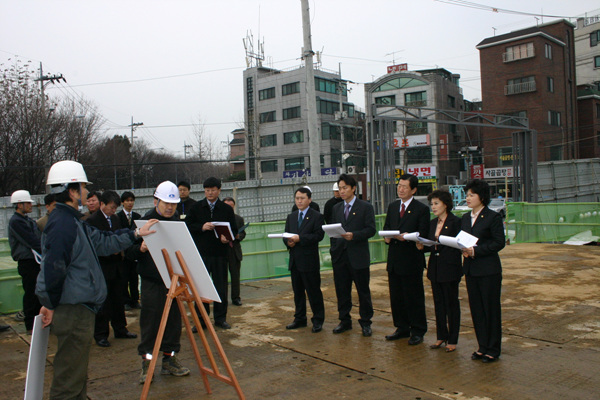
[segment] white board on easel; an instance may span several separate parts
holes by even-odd
[[[185,223],[173,221],[160,221],[150,228],[157,232],[143,237],[146,244],[162,278],[167,288],[171,287],[171,281],[164,258],[163,259],[162,249],[166,249],[170,255],[174,255],[177,250],[181,252],[186,262],[192,276],[191,278],[198,292],[200,297],[214,301],[221,302],[220,298],[209,275],[204,263]],[[176,260],[172,260],[173,273],[183,275],[180,265]],[[134,221],[140,229],[147,221],[140,220]]]

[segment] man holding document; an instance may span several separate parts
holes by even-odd
[[[230,239],[234,239],[237,234],[237,226],[234,211],[231,207],[219,199],[221,188],[221,181],[213,176],[205,180],[203,184],[206,197],[192,206],[185,220],[187,226],[209,273],[210,273],[214,284],[222,303],[214,303],[214,317],[215,325],[223,329],[231,329],[230,325],[226,320],[228,304],[228,269],[227,260],[228,248],[233,245],[225,234],[215,235],[216,222],[228,222],[230,227]],[[209,304],[205,304],[205,309],[209,312]]]
[[[298,209],[287,216],[285,231],[294,235],[283,240],[289,251],[289,267],[294,295],[295,310],[294,321],[285,327],[288,329],[295,329],[307,326],[306,301],[307,296],[313,313],[312,324],[313,322],[312,333],[321,332],[325,314],[323,297],[320,287],[321,280],[320,273],[319,242],[324,238],[324,233],[321,227],[323,223],[323,215],[309,206],[311,202],[311,191],[305,187],[299,187],[295,193],[295,203]]]
[[[397,340],[401,338],[409,338],[408,345],[416,345],[423,342],[423,337],[427,330],[427,324],[425,310],[425,300],[423,280],[423,271],[425,267],[425,260],[424,253],[418,250],[414,241],[408,241],[404,238],[405,234],[418,232],[419,236],[427,238],[429,231],[429,208],[413,198],[417,190],[418,179],[415,175],[405,174],[399,178],[397,189],[399,200],[392,202],[389,206],[383,230],[399,230],[399,235],[383,238],[389,246],[387,267],[389,283],[390,299],[393,321],[396,331],[390,335],[385,336],[387,340]]]
[[[335,205],[333,209],[332,223],[340,223],[345,232],[338,238],[332,238],[330,251],[332,258],[334,278],[340,323],[332,332],[336,334],[352,329],[352,322],[350,314],[352,306],[351,290],[353,281],[358,292],[359,304],[360,323],[363,336],[368,337],[372,335],[371,324],[373,309],[369,284],[370,278],[370,256],[368,239],[376,234],[374,209],[368,202],[360,200],[356,197],[356,179],[343,173],[338,179],[339,192],[343,201]]]

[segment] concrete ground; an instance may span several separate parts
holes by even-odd
[[[386,275],[384,263],[372,266],[371,288],[375,310],[372,338],[363,338],[356,320],[353,330],[335,336],[331,331],[338,323],[332,272],[324,272],[322,286],[326,303],[326,320],[323,332],[312,334],[309,327],[291,331],[284,328],[293,318],[293,300],[289,278],[247,282],[242,284],[242,307],[230,306],[228,320],[234,329],[217,333],[247,399],[454,399],[458,400],[511,399],[597,399],[600,391],[600,247],[588,246],[584,247],[540,244],[509,245],[501,254],[504,270],[503,293],[503,352],[499,362],[487,365],[469,358],[476,347],[464,281],[461,285],[462,328],[457,351],[453,353],[429,349],[429,344],[435,341],[435,324],[430,287],[426,286],[429,331],[422,345],[408,347],[406,339],[388,343],[383,337],[393,332]],[[139,399],[142,386],[138,384],[140,361],[136,349],[139,340],[111,339],[112,347],[103,349],[93,344],[89,369],[88,395],[90,399]],[[180,358],[192,371],[191,376],[179,378],[156,374],[148,397],[156,399],[236,399],[236,393],[231,386],[209,377],[213,394],[207,395],[187,339],[183,334]],[[4,315],[0,322],[12,324],[11,331],[0,334],[0,347],[2,351],[0,399],[17,399],[23,397],[30,337],[24,331],[24,325]],[[52,377],[52,363],[56,345],[55,339],[51,335],[45,382],[46,392]],[[127,312],[130,330],[139,334],[138,311]]]

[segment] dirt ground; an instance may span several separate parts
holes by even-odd
[[[322,273],[326,312],[323,332],[313,334],[309,327],[291,331],[284,327],[293,320],[293,297],[289,278],[244,282],[242,286],[242,307],[230,306],[228,318],[234,329],[225,331],[217,328],[218,335],[236,376],[247,399],[449,399],[464,400],[505,399],[597,399],[600,387],[600,247],[539,244],[508,245],[501,253],[503,265],[503,352],[499,362],[487,365],[469,358],[476,346],[464,283],[460,287],[462,317],[458,351],[451,353],[429,349],[429,344],[435,341],[435,325],[431,292],[426,279],[426,299],[429,330],[422,345],[408,346],[405,339],[389,343],[383,338],[394,331],[391,319],[387,278],[384,263],[371,266],[371,287],[375,312],[372,338],[362,337],[357,321],[353,330],[335,336],[331,331],[338,324],[332,271]],[[101,348],[93,344],[89,369],[88,393],[89,399],[134,399],[140,397],[142,386],[138,384],[140,361],[136,348],[139,340],[111,339],[112,347]],[[184,333],[180,358],[192,371],[191,376],[179,378],[156,374],[148,398],[161,399],[236,399],[233,387],[209,377],[212,394],[207,394],[187,338]],[[0,333],[0,344],[2,351],[0,399],[23,398],[30,338],[25,332],[24,326],[9,316],[1,316],[0,322],[13,325],[8,332]],[[56,340],[51,336],[45,375],[46,396],[51,379]],[[139,334],[138,309],[127,313],[130,330]]]

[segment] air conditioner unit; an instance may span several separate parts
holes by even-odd
[[[348,166],[347,169],[347,173],[350,174],[355,174],[359,171],[357,171],[357,167],[355,166]]]

